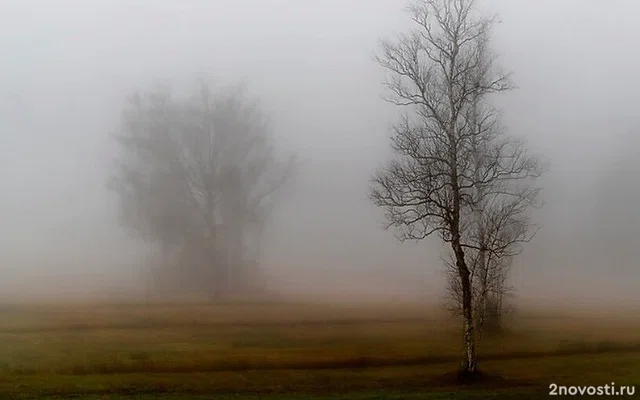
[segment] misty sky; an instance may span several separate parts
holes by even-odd
[[[0,5],[0,143],[1,217],[4,225],[0,238],[0,290],[14,293],[45,285],[58,290],[124,286],[140,276],[140,256],[145,250],[119,228],[113,195],[104,186],[116,148],[108,135],[116,130],[123,99],[131,90],[148,87],[159,78],[181,88],[204,76],[222,84],[244,79],[272,118],[274,133],[283,152],[295,151],[303,163],[289,194],[278,210],[265,249],[265,263],[275,280],[299,291],[329,289],[337,291],[405,290],[440,296],[442,278],[439,243],[397,243],[392,232],[381,231],[382,215],[366,199],[369,176],[387,157],[389,127],[397,110],[381,100],[383,71],[371,60],[379,39],[412,28],[402,1],[386,0],[184,0],[3,1]],[[557,296],[590,299],[637,299],[639,219],[634,211],[640,199],[639,120],[640,57],[637,53],[639,1],[604,2],[577,0],[486,0],[480,6],[501,16],[495,28],[493,45],[504,68],[511,71],[518,89],[498,99],[509,133],[526,137],[532,149],[549,163],[549,172],[543,181],[545,206],[535,214],[542,229],[517,263],[513,279],[520,295],[527,298]]]

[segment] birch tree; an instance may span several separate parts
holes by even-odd
[[[416,28],[392,41],[383,41],[377,61],[387,72],[388,100],[403,110],[402,117],[394,127],[391,142],[394,158],[373,176],[370,196],[374,203],[385,210],[388,226],[397,229],[400,240],[421,240],[435,234],[449,246],[453,263],[453,282],[459,293],[463,332],[463,374],[474,374],[477,366],[473,274],[492,264],[489,258],[505,260],[513,252],[515,246],[530,239],[528,219],[522,217],[533,203],[538,191],[531,182],[542,173],[538,161],[527,153],[523,143],[507,136],[500,127],[499,114],[491,103],[491,96],[511,88],[509,75],[501,73],[489,48],[490,30],[495,18],[476,15],[473,0],[419,0],[410,4],[409,11]]]

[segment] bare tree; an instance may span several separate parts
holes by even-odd
[[[159,86],[144,94],[134,92],[123,112],[122,129],[116,137],[120,146],[119,162],[110,182],[118,194],[125,225],[150,242],[159,244],[173,280],[181,277],[183,286],[190,289],[206,290],[213,295],[238,288],[249,279],[248,266],[254,264],[248,257],[257,254],[262,232],[274,200],[274,195],[290,175],[292,161],[282,162],[277,156],[267,120],[256,103],[247,97],[243,86],[237,85],[215,92],[203,81],[197,91],[187,98],[176,98],[168,88]]]
[[[539,190],[531,185],[531,178],[539,176],[541,169],[532,158],[530,165],[520,166],[528,176],[519,176],[514,180],[507,180],[484,182],[483,177],[495,161],[486,157],[490,149],[486,144],[490,138],[493,145],[512,147],[512,154],[522,153],[523,143],[514,141],[504,141],[499,120],[492,110],[481,110],[481,99],[476,92],[472,99],[469,117],[473,132],[482,133],[482,140],[478,140],[479,134],[471,139],[471,148],[475,150],[471,155],[475,183],[474,188],[475,200],[471,208],[471,213],[466,220],[472,221],[468,231],[466,250],[467,263],[470,270],[474,317],[477,340],[478,344],[486,321],[490,323],[489,329],[495,333],[500,327],[502,318],[506,310],[506,297],[511,291],[507,284],[509,273],[513,258],[523,250],[521,245],[532,238],[529,207],[535,204]],[[457,313],[462,311],[462,291],[457,278],[457,270],[455,263],[447,262],[449,291],[454,301],[453,307]],[[480,49],[482,65],[490,66],[483,61],[487,56],[486,39]],[[484,69],[477,77],[485,76],[489,71]]]
[[[384,208],[389,227],[396,227],[401,240],[421,240],[435,233],[450,247],[455,267],[454,282],[459,289],[464,341],[463,373],[472,374],[476,371],[476,342],[474,316],[473,273],[494,264],[488,258],[503,259],[513,254],[517,245],[529,240],[527,220],[521,218],[536,197],[537,191],[530,182],[541,173],[537,160],[527,154],[522,143],[506,137],[499,125],[499,115],[490,102],[490,95],[510,89],[508,75],[499,72],[488,47],[490,30],[494,19],[474,16],[474,0],[422,0],[411,3],[409,10],[417,28],[393,42],[384,41],[377,60],[388,72],[389,101],[406,109],[399,123],[395,125],[392,139],[393,161],[374,175],[370,196],[376,205]]]
[[[477,235],[469,238],[471,245],[467,245],[465,253],[470,274],[472,297],[473,301],[472,305],[476,332],[476,345],[479,344],[484,331],[494,334],[499,333],[502,328],[503,319],[507,311],[507,300],[512,291],[508,284],[508,279],[513,259],[521,250],[521,244],[532,237],[527,228],[530,226],[527,214],[520,214],[513,208],[485,209],[480,215],[480,219],[477,225]],[[445,260],[450,306],[450,310],[457,315],[462,315],[462,306],[463,292],[454,257]],[[523,203],[535,201],[533,197],[521,197]],[[497,248],[505,246],[509,247],[508,252]],[[503,239],[498,239],[499,234]]]

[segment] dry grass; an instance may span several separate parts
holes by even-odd
[[[437,377],[456,367],[460,351],[460,337],[457,323],[437,310],[421,305],[377,306],[349,306],[275,303],[263,304],[90,304],[6,305],[0,309],[0,391],[24,392],[26,386],[40,393],[127,391],[169,392],[174,391],[217,392],[234,391],[279,392],[296,388],[303,391],[317,391],[323,388],[372,389],[437,385]],[[640,379],[640,347],[640,320],[623,316],[583,314],[560,316],[523,313],[510,322],[509,330],[500,338],[487,339],[482,348],[481,365],[491,373],[506,377],[512,382],[539,382],[561,376],[566,380],[607,375],[605,381]],[[607,370],[598,371],[591,360],[596,360]],[[564,368],[575,363],[575,368],[567,375]],[[593,372],[585,371],[585,365],[591,365]]]

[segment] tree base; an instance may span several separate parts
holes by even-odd
[[[460,385],[470,385],[487,384],[491,384],[499,382],[505,382],[502,378],[486,374],[481,371],[476,369],[473,373],[465,370],[460,370],[453,372],[447,374],[442,377],[443,383],[457,386]]]
[[[466,385],[467,384],[474,384],[486,382],[494,380],[489,376],[484,373],[480,370],[476,369],[476,370],[472,372],[465,370],[459,370],[457,373],[457,383]]]
[[[448,387],[455,386],[460,387],[490,389],[503,389],[517,387],[524,387],[531,386],[536,387],[539,383],[526,380],[506,378],[502,376],[489,374],[478,370],[472,373],[462,370],[458,370],[442,375],[438,381],[441,384]]]

